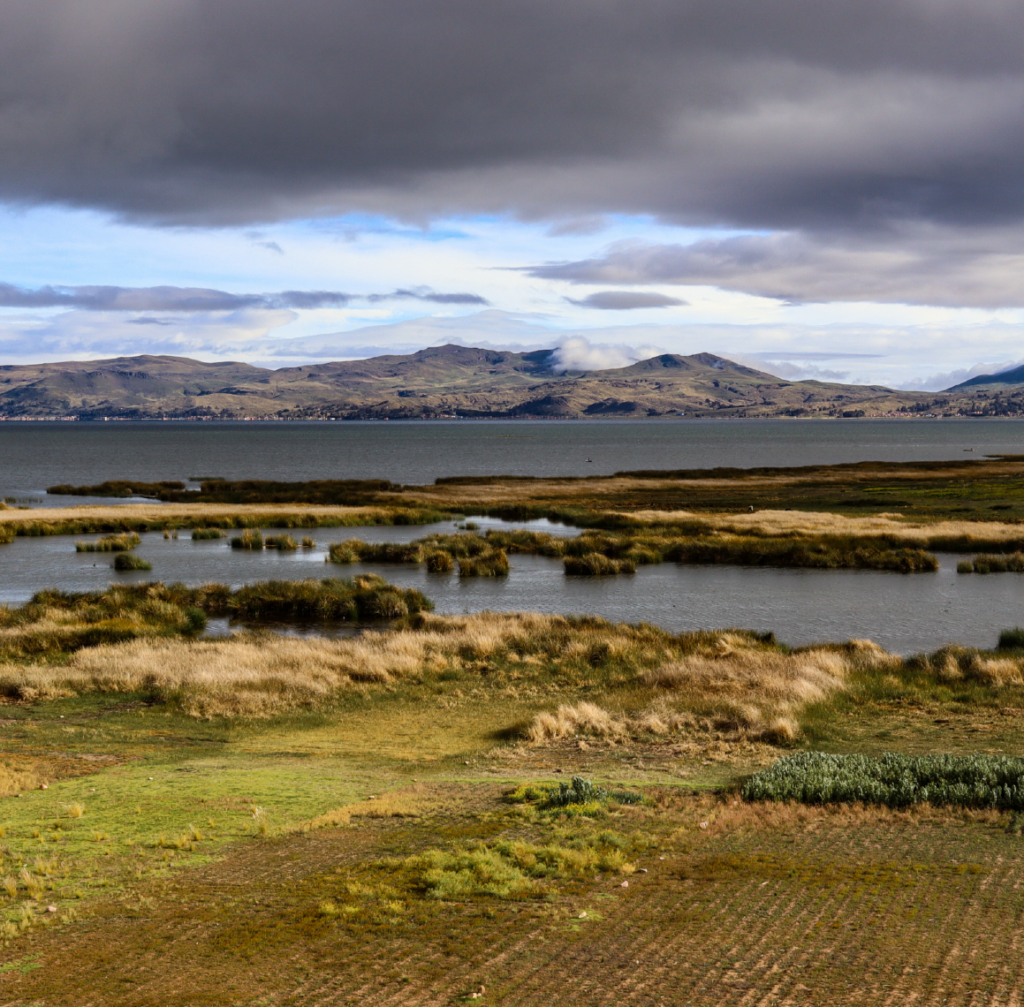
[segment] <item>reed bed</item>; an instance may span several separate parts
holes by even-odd
[[[938,559],[921,549],[852,537],[824,536],[812,538],[741,536],[728,533],[700,533],[697,528],[684,525],[644,531],[629,530],[618,532],[589,529],[573,538],[528,531],[490,530],[484,534],[432,535],[408,544],[375,544],[352,539],[330,546],[331,562],[421,563],[429,555],[447,554],[459,562],[461,576],[504,575],[466,571],[500,570],[502,563],[495,553],[539,555],[563,559],[566,575],[599,576],[634,573],[637,566],[666,562],[830,569],[874,569],[905,573],[937,571]],[[434,565],[440,567],[444,561],[434,558]]]
[[[131,532],[105,536],[94,542],[76,542],[76,552],[128,552],[140,544],[141,540],[138,534]]]
[[[191,536],[192,540],[196,541],[205,540],[217,540],[226,537],[224,531],[219,528],[198,528],[193,530]]]

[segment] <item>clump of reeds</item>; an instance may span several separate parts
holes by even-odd
[[[113,565],[114,569],[119,572],[142,571],[147,571],[152,570],[152,564],[143,558],[131,553],[119,553],[115,558]]]
[[[635,562],[631,558],[611,559],[598,552],[592,552],[578,557],[566,557],[563,561],[565,574],[575,576],[599,576],[623,574],[633,574],[636,570]]]
[[[14,527],[8,524],[0,524],[0,545],[9,544],[14,541],[16,535]]]
[[[977,554],[972,560],[960,561],[957,565],[957,572],[963,574],[973,573],[984,574],[1008,572],[1019,573],[1024,573],[1024,552],[1014,552],[1005,554]]]
[[[509,572],[509,561],[504,549],[495,549],[476,556],[469,556],[458,559],[458,572],[460,577],[500,577],[507,576]]]
[[[264,549],[264,542],[263,537],[259,529],[255,528],[245,528],[239,536],[232,537],[230,545],[234,549],[255,551]]]
[[[424,558],[427,570],[432,573],[450,573],[454,568],[454,559],[449,551],[442,549],[431,549],[424,552]]]
[[[127,552],[139,545],[141,540],[138,534],[132,532],[120,534],[105,536],[94,542],[76,542],[76,552]]]
[[[294,539],[288,534],[283,534],[276,536],[267,536],[264,541],[264,547],[268,549],[277,549],[281,551],[292,551],[297,550],[298,546]]]
[[[312,549],[316,547],[316,543],[314,539],[310,536],[306,536],[302,538],[301,545],[303,549]]]
[[[193,530],[191,536],[192,540],[210,540],[221,539],[225,537],[225,532],[219,528],[211,527],[199,528]]]

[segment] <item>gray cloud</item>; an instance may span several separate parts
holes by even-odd
[[[93,311],[140,311],[195,312],[234,311],[245,309],[311,309],[346,306],[353,301],[364,300],[371,302],[410,299],[434,303],[461,305],[486,305],[487,301],[477,295],[465,293],[435,293],[426,289],[402,289],[386,294],[355,295],[336,291],[289,291],[261,294],[235,294],[213,289],[164,286],[141,288],[110,286],[44,286],[33,290],[0,282],[0,308],[62,308]],[[155,324],[156,320],[134,319],[134,324]]]
[[[898,218],[966,225],[1024,217],[1024,6],[1002,0],[775,0],[612,0],[598,5],[587,0],[346,0],[185,0],[135,4],[38,0],[0,7],[0,199],[106,208],[137,219],[192,224],[237,223],[358,208],[415,215],[482,210],[569,219],[608,212],[641,212],[693,223],[809,229],[871,227]]]
[[[689,245],[617,244],[595,258],[573,262],[551,263],[529,269],[531,276],[589,284],[608,283],[706,285],[793,302],[863,301],[989,308],[1024,306],[1024,290],[1019,279],[1024,271],[1024,242],[1015,229],[972,229],[965,233],[948,227],[917,224],[890,228],[883,235],[782,233],[701,240]]]
[[[578,306],[602,310],[630,310],[648,308],[655,308],[686,305],[685,301],[662,294],[651,292],[620,290],[599,291],[579,300],[567,299],[572,303]]]

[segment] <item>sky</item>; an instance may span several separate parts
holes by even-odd
[[[1014,0],[628,0],[37,0],[0,5],[0,365],[152,353],[280,366],[417,350],[447,342],[518,350],[553,346],[566,368],[614,368],[657,353],[712,352],[778,375],[932,390],[1024,361],[1024,6]]]

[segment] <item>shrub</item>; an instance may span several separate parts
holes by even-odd
[[[810,804],[821,804],[857,801],[894,807],[904,807],[918,803],[1019,811],[1024,810],[1024,759],[999,756],[912,756],[890,753],[878,758],[820,753],[800,753],[782,758],[766,769],[755,774],[744,786],[742,793],[746,800],[797,801]]]
[[[259,529],[244,529],[242,534],[231,539],[231,548],[245,550],[260,550],[264,548],[264,543],[262,535]]]
[[[613,800],[620,804],[642,804],[643,798],[639,792],[615,790],[609,791],[580,776],[574,776],[570,783],[560,782],[557,787],[538,785],[522,785],[505,797],[513,803],[534,803],[542,810],[555,809],[569,813],[588,813]]]
[[[1024,628],[1016,627],[1012,629],[1004,630],[1000,633],[998,644],[998,649],[1002,650],[1013,649],[1024,649]]]
[[[113,565],[114,569],[121,572],[140,571],[147,571],[152,570],[152,566],[150,562],[140,557],[130,553],[120,553],[115,558]]]
[[[506,552],[501,549],[495,549],[477,556],[460,558],[459,563],[459,577],[494,577],[507,576],[509,572],[509,563]]]
[[[94,542],[76,542],[76,552],[126,552],[139,545],[141,540],[138,534],[133,532],[121,534],[105,536]]]

